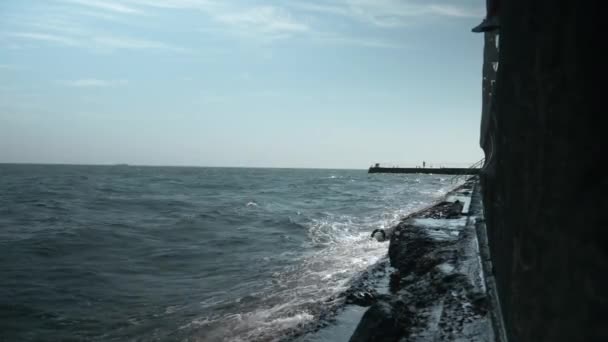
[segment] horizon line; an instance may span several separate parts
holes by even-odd
[[[88,166],[111,167],[163,167],[186,168],[224,168],[247,169],[296,169],[319,170],[367,170],[369,167],[361,168],[351,168],[329,167],[294,167],[272,166],[215,166],[193,165],[175,165],[153,164],[140,164],[118,163],[93,163],[89,164],[83,163],[48,162],[47,162],[0,162],[0,165],[19,165],[42,166]]]

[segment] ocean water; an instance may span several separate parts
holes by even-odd
[[[331,326],[333,310],[341,305],[337,295],[347,289],[352,279],[386,256],[388,245],[369,238],[372,229],[392,226],[404,215],[426,206],[441,198],[453,185],[449,177],[436,175],[369,175],[363,170],[332,170],[99,166],[0,165],[0,341],[280,341],[304,336],[323,320]]]

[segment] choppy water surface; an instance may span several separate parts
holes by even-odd
[[[386,254],[388,245],[368,239],[372,229],[392,226],[401,216],[434,202],[453,186],[446,176],[420,175],[368,175],[366,171],[328,170],[145,167],[0,165],[0,338],[10,340],[110,340],[271,341],[304,331],[307,326],[320,319],[334,303],[333,298],[347,287],[350,280]]]

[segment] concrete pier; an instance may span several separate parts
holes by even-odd
[[[389,167],[385,167],[373,166],[369,168],[368,173],[389,173],[412,174],[435,174],[458,175],[478,175],[480,168],[411,168]]]

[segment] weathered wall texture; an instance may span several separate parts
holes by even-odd
[[[598,18],[600,12],[598,2],[584,1],[559,2],[546,0],[502,0],[499,66],[493,104],[482,120],[481,140],[487,159],[482,175],[485,212],[493,264],[507,330],[511,341],[608,341],[608,257],[608,174],[601,164],[608,154],[604,143],[608,132],[597,106],[605,86],[599,85],[605,38],[600,37]]]

